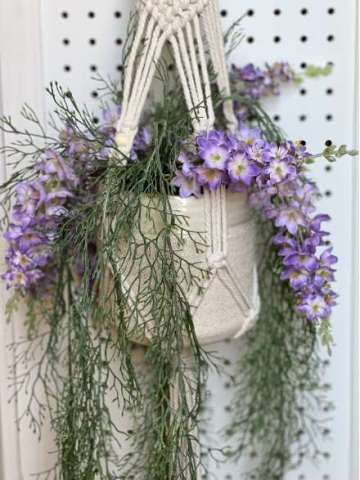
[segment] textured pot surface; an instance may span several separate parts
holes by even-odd
[[[184,218],[184,227],[190,232],[201,232],[207,246],[201,252],[196,251],[194,243],[186,232],[183,236],[183,243],[176,246],[179,254],[184,260],[210,271],[209,277],[203,280],[201,295],[197,287],[188,287],[186,281],[182,281],[181,285],[190,303],[197,336],[201,344],[208,344],[240,336],[253,325],[259,310],[259,300],[257,288],[256,257],[256,236],[252,210],[248,207],[246,194],[241,193],[225,192],[225,207],[221,214],[227,216],[224,223],[226,231],[221,233],[226,239],[226,250],[221,258],[215,258],[211,249],[214,225],[209,221],[209,205],[206,200],[206,196],[183,198],[174,196],[169,198],[172,212]],[[142,268],[141,252],[138,252],[137,260],[129,266],[129,271],[125,274],[128,293],[129,309],[133,303],[142,311],[141,318],[137,317],[136,322],[145,326],[145,338],[139,341],[144,343],[151,338],[151,314],[147,307],[141,308],[142,296],[138,293],[144,290],[150,274],[149,270],[139,276],[139,272]],[[141,232],[149,237],[154,239],[163,226],[159,213],[155,209],[150,218],[144,216],[141,220]],[[124,252],[128,248],[125,241],[120,243],[119,250]],[[224,228],[221,221],[217,228]],[[151,257],[151,250],[146,253]],[[144,337],[143,332],[138,338]]]

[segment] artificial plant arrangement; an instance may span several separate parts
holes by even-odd
[[[206,454],[208,448],[198,435],[207,370],[218,367],[218,361],[203,347],[201,322],[194,320],[193,302],[200,302],[214,273],[225,270],[223,246],[224,216],[209,220],[220,246],[207,256],[209,246],[197,206],[208,198],[209,210],[215,194],[232,201],[227,230],[243,222],[249,227],[239,243],[232,246],[236,261],[248,268],[241,287],[247,314],[234,313],[236,325],[226,330],[233,319],[216,312],[229,338],[239,330],[245,337],[239,363],[232,417],[226,432],[234,448],[224,450],[224,457],[251,456],[260,448],[261,453],[248,477],[260,480],[280,479],[307,456],[318,458],[322,454],[315,439],[325,431],[316,409],[320,404],[328,408],[317,337],[330,348],[333,343],[329,318],[337,296],[333,288],[336,258],[323,225],[330,217],[316,212],[317,187],[308,176],[309,166],[323,157],[328,161],[356,152],[329,144],[319,155],[308,152],[305,141],[289,141],[260,105],[265,96],[278,95],[282,85],[300,81],[290,64],[282,62],[260,68],[250,64],[230,70],[231,95],[217,86],[219,71],[209,71],[210,91],[204,100],[190,109],[180,78],[188,66],[186,58],[181,61],[174,41],[172,50],[165,46],[170,63],[159,61],[156,73],[162,89],[161,98],[148,105],[126,151],[122,120],[132,104],[125,78],[120,88],[106,81],[99,90],[102,96],[100,121],[55,82],[46,90],[56,106],[48,126],[43,126],[33,110],[26,105],[21,113],[35,129],[19,130],[6,115],[1,118],[1,130],[15,135],[15,142],[2,148],[8,163],[17,169],[2,186],[7,269],[3,277],[12,293],[8,305],[9,318],[20,302],[26,302],[28,338],[12,346],[15,357],[27,370],[18,377],[14,365],[14,393],[30,390],[23,416],[39,436],[45,414],[49,414],[56,441],[57,457],[53,469],[37,474],[37,479],[143,479],[150,480],[195,479],[207,475]],[[206,100],[212,92],[215,122],[210,128],[194,129],[194,124],[202,125],[201,109],[212,110]],[[121,412],[130,410],[134,417],[134,430],[122,431]],[[133,345],[143,344],[143,367],[139,368]],[[228,131],[229,103],[236,113],[236,126]],[[128,46],[139,43],[136,29],[129,29]],[[238,34],[233,28],[226,37],[232,48]],[[124,65],[131,65],[131,48],[125,47]],[[145,41],[139,62],[150,54]],[[196,46],[200,50],[201,42],[194,19]],[[141,13],[133,18],[137,28],[144,21]],[[258,290],[253,280],[255,262],[258,270]],[[195,219],[189,217],[189,205],[194,205]],[[110,407],[115,403],[119,413],[114,417]],[[134,113],[140,118],[142,99]],[[174,62],[185,70],[170,68]],[[204,323],[211,314],[205,308]],[[188,43],[189,56],[195,54]],[[124,442],[132,448],[123,451]],[[229,291],[236,287],[226,282]],[[309,76],[317,70],[310,66]]]

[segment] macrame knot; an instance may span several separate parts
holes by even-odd
[[[126,127],[122,127],[118,132],[115,137],[115,142],[117,146],[122,153],[127,156],[129,156],[137,131],[137,129],[136,128]]]
[[[216,253],[211,253],[207,258],[208,265],[210,269],[211,270],[215,271],[222,268],[226,266],[226,255],[222,252],[218,252]]]

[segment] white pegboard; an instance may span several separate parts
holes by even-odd
[[[355,100],[354,68],[355,24],[355,0],[304,0],[300,2],[281,0],[221,0],[221,10],[225,28],[246,12],[243,24],[245,40],[232,57],[232,61],[241,64],[251,61],[260,65],[266,61],[287,60],[300,71],[305,64],[325,65],[328,61],[334,64],[334,74],[322,80],[308,80],[300,88],[289,88],[280,99],[272,100],[268,106],[273,116],[293,139],[306,139],[310,148],[315,151],[321,150],[326,139],[352,145],[354,138],[353,111]],[[320,203],[320,209],[330,213],[333,218],[331,229],[336,251],[340,257],[339,270],[337,275],[340,304],[333,317],[337,345],[334,352],[328,378],[333,387],[332,397],[338,409],[331,428],[331,441],[326,446],[329,456],[319,469],[307,464],[300,470],[289,475],[287,480],[355,480],[357,472],[351,471],[351,398],[352,318],[352,305],[354,301],[352,285],[353,243],[353,163],[346,159],[329,169],[321,162],[314,170],[314,175],[326,195]],[[94,92],[97,84],[89,78],[97,71],[103,75],[116,78],[121,68],[121,53],[131,2],[127,0],[108,0],[104,2],[93,0],[62,0],[50,1],[42,0],[42,37],[44,64],[44,85],[55,79],[65,86],[69,86],[76,98],[95,108]],[[213,376],[209,382],[214,432],[225,424],[230,408],[231,392],[223,379]],[[238,466],[220,464],[213,472],[219,480],[240,479]],[[227,368],[231,369],[237,355],[237,344],[220,346],[221,353],[230,361]]]

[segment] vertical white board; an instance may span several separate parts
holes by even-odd
[[[355,136],[354,116],[355,94],[355,62],[356,0],[331,0],[292,2],[281,0],[220,0],[225,29],[241,15],[248,12],[242,24],[246,38],[232,58],[233,62],[244,64],[250,61],[260,65],[266,61],[287,60],[301,71],[303,63],[323,65],[331,61],[334,65],[333,75],[322,80],[308,80],[299,88],[289,89],[283,96],[269,103],[269,110],[292,139],[306,139],[311,150],[320,151],[325,140],[353,145]],[[116,77],[121,67],[121,51],[128,15],[133,2],[129,0],[108,0],[104,4],[94,0],[31,1],[21,0],[0,0],[1,70],[2,79],[1,90],[4,111],[13,114],[24,100],[41,110],[44,99],[39,89],[54,80],[70,88],[76,98],[92,107],[96,101],[94,92],[97,85],[90,77],[97,71],[104,76]],[[331,437],[326,446],[329,456],[318,469],[306,463],[299,471],[290,474],[287,480],[353,480],[357,476],[352,439],[352,385],[354,381],[352,366],[354,355],[355,311],[354,266],[355,250],[354,237],[355,221],[355,162],[345,158],[328,170],[323,162],[314,169],[314,176],[325,194],[318,207],[332,215],[331,233],[340,262],[337,278],[341,301],[334,314],[333,320],[337,345],[332,358],[327,380],[332,384],[331,396],[337,407],[331,427]],[[30,434],[23,428],[20,434],[14,428],[14,406],[6,406],[5,367],[8,359],[4,359],[5,327],[1,319],[1,419],[4,480],[30,478],[28,473],[42,469],[41,451],[24,464],[24,451],[34,449]],[[209,385],[212,395],[209,401],[213,409],[214,429],[221,428],[229,416],[231,390],[225,389],[224,381],[212,376]],[[213,470],[218,479],[234,480],[239,478],[239,469],[232,465],[221,464]],[[230,371],[237,355],[237,344],[220,346],[222,354],[230,360]],[[41,2],[41,14],[37,9]]]

